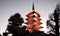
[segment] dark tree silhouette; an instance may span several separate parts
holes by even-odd
[[[30,33],[25,36],[50,36],[46,34],[46,33],[38,31],[37,31]]]
[[[23,21],[24,23],[23,19],[19,13],[16,13],[16,14],[12,16],[8,19],[9,23],[10,24],[20,26],[18,25],[22,25]]]
[[[54,18],[53,14],[50,14],[49,16],[49,20],[47,20],[47,27],[49,31],[48,30],[48,33],[55,34],[55,25]],[[51,30],[49,30],[49,29],[50,29]]]
[[[54,12],[54,16],[55,20],[54,20],[56,24],[55,28],[56,32],[55,30],[56,36],[59,36],[59,16],[60,12],[59,5],[58,3],[57,7]]]
[[[7,26],[7,28],[5,32],[4,34],[3,32],[3,36],[7,36],[9,34],[14,34],[11,36],[24,36],[25,35],[27,31],[25,30],[26,28],[24,25],[22,28],[22,23],[24,23],[24,21],[20,14],[18,13],[15,14],[8,19],[9,23]],[[6,32],[7,31],[9,32]]]
[[[56,34],[56,36],[59,36],[59,27],[60,25],[59,24],[60,24],[60,5],[58,3],[56,9],[54,10],[54,13],[52,14],[53,16],[50,17],[50,19],[47,21],[47,26],[52,27],[50,28],[50,32],[52,31],[53,32],[54,31],[54,33]],[[55,24],[54,23],[55,23]],[[54,24],[54,25],[53,25]],[[52,28],[52,29],[51,29]]]

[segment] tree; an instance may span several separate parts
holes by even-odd
[[[56,24],[55,28],[56,32],[55,30],[56,36],[59,36],[59,19],[60,21],[59,16],[60,12],[59,5],[57,5],[57,7],[54,12],[54,16],[55,20],[54,20]]]
[[[8,19],[9,23],[10,24],[19,26],[20,25],[21,26],[24,21],[23,20],[23,19],[19,13],[16,13],[16,14],[12,16]]]
[[[59,26],[60,26],[60,5],[58,3],[56,9],[54,10],[54,13],[52,14],[53,16],[49,16],[51,18],[47,21],[47,26],[52,27],[50,28],[50,32],[53,31],[56,34],[56,36],[59,36],[59,33],[60,33],[59,31]],[[53,28],[51,29],[51,28]],[[54,29],[52,30],[52,29]],[[54,25],[53,25],[54,24]]]
[[[55,34],[55,22],[54,22],[54,17],[53,14],[51,14],[49,15],[49,20],[47,20],[47,28],[49,29],[47,30],[48,32],[47,33],[49,33],[49,34],[51,33],[51,34]],[[49,31],[48,31],[49,30]]]
[[[21,36],[25,35],[26,31],[25,30],[25,26],[22,27],[22,23],[24,23],[24,21],[20,14],[18,13],[15,14],[8,19],[9,23],[7,26],[7,28],[4,34],[3,32],[3,35],[6,36],[9,34],[14,34],[11,36]],[[6,32],[7,31],[9,32]]]

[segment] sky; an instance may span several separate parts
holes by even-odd
[[[60,1],[60,0],[0,0],[0,33],[1,35],[4,31],[5,33],[6,28],[8,24],[8,20],[10,17],[10,16],[15,14],[16,13],[20,13],[22,15],[20,16],[24,18],[24,21],[26,19],[26,15],[32,11],[32,5],[34,1],[35,10],[39,12],[38,13],[42,16],[39,18],[43,19],[40,21],[44,24],[40,25],[44,27],[42,30],[46,32],[47,31],[46,28],[47,30],[46,26],[46,22],[48,19],[48,15],[51,13],[53,13],[56,6]],[[24,23],[23,22],[23,24],[24,24]]]

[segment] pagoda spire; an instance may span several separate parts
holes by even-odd
[[[43,30],[39,30],[44,27],[40,26],[42,23],[41,21],[40,23],[41,17],[40,19],[40,14],[35,11],[34,8],[34,4],[33,2],[32,10],[33,11],[27,14],[27,19],[26,17],[27,23],[26,21],[27,26],[26,26],[28,31],[30,32],[41,31]]]
[[[33,2],[32,10],[36,9],[34,8],[34,4]]]

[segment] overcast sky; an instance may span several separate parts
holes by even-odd
[[[25,21],[26,17],[25,19],[26,15],[26,14],[30,13],[32,10],[32,5],[34,1],[34,3],[36,12],[37,10],[41,16],[41,20],[42,18],[41,23],[42,21],[44,28],[45,33],[46,31],[46,22],[48,19],[48,15],[49,13],[53,13],[54,10],[58,2],[59,4],[60,0],[0,0],[0,34],[2,34],[5,30],[8,24],[8,20],[11,15],[13,15],[18,12],[18,13],[22,14],[21,15],[24,19]]]

